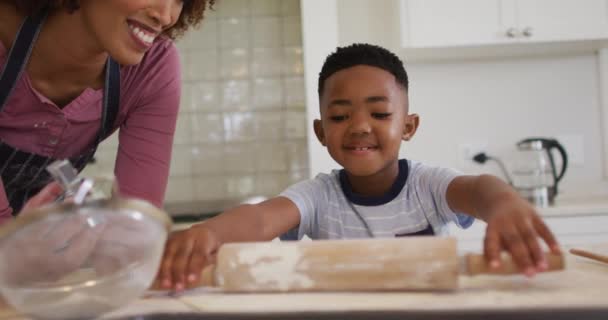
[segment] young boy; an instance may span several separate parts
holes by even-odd
[[[491,266],[498,267],[500,251],[507,250],[525,275],[531,276],[547,267],[538,238],[542,238],[553,252],[559,252],[559,247],[551,232],[536,213],[534,208],[505,183],[490,175],[473,176],[461,175],[450,169],[431,167],[418,162],[398,158],[401,140],[409,141],[415,133],[419,123],[419,115],[408,113],[408,78],[400,58],[383,48],[366,44],[356,44],[340,48],[326,59],[318,80],[321,120],[314,120],[315,133],[335,161],[344,168],[293,185],[277,197],[254,205],[242,205],[184,231],[174,233],[169,239],[157,279],[162,287],[180,290],[197,281],[201,270],[223,243],[270,240],[277,237],[298,239],[306,235],[313,239],[384,237],[445,234],[449,221],[465,229],[477,218],[488,222],[483,252]]]

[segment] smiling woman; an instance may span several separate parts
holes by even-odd
[[[202,20],[206,9],[214,4],[214,0],[18,0],[0,0],[0,135],[0,222],[19,212],[23,205],[51,181],[44,168],[55,159],[69,159],[78,170],[82,170],[91,160],[99,143],[119,128],[119,145],[114,170],[122,195],[147,200],[158,206],[162,206],[168,176],[172,144],[181,90],[178,52],[171,41]],[[44,203],[46,194],[56,194],[48,191],[57,186],[51,185],[36,198],[35,204]]]
[[[183,6],[180,15],[174,26],[165,31],[166,35],[173,39],[182,34],[190,27],[198,24],[202,19],[207,6],[213,6],[215,0],[181,0]],[[49,8],[54,9],[62,8],[72,12],[79,9],[81,0],[19,0],[17,1],[11,1],[17,6],[29,14],[33,14]]]

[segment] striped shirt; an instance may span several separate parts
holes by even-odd
[[[281,237],[282,241],[300,239],[305,235],[312,239],[330,239],[384,237],[392,237],[420,232],[430,226],[436,235],[444,235],[448,233],[448,225],[451,221],[461,228],[467,228],[475,221],[472,216],[454,212],[447,203],[446,193],[449,183],[460,174],[450,169],[430,166],[417,162],[403,159],[399,161],[399,175],[389,191],[381,197],[363,197],[353,192],[343,170],[334,170],[329,174],[319,174],[313,179],[301,182],[289,187],[279,195],[290,199],[298,207],[301,217],[299,226]]]

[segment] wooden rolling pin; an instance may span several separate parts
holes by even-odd
[[[426,290],[452,290],[457,288],[460,274],[468,275],[489,274],[507,275],[519,273],[518,269],[507,255],[503,255],[501,266],[498,270],[491,270],[482,255],[472,254],[461,257],[457,255],[457,244],[455,238],[422,236],[394,239],[334,240],[275,242],[234,243],[223,245],[218,252],[216,264],[205,269],[198,286],[216,286],[227,292],[276,292],[321,291]],[[562,255],[547,254],[548,271],[564,270],[564,260]]]
[[[575,248],[568,250],[571,254],[583,257],[608,264],[608,256],[606,256],[587,251],[579,249],[573,249]]]

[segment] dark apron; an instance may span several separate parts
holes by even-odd
[[[0,174],[10,205],[13,210],[13,215],[17,215],[27,200],[53,180],[44,168],[56,159],[29,153],[7,145],[0,137]],[[46,12],[38,15],[27,17],[20,28],[8,55],[7,61],[0,75],[0,113],[26,66],[35,42],[46,17]],[[105,67],[105,79],[101,123],[101,127],[93,146],[84,153],[68,159],[79,172],[91,161],[99,143],[112,132],[113,124],[119,109],[120,83],[120,68],[118,64],[109,57]]]

